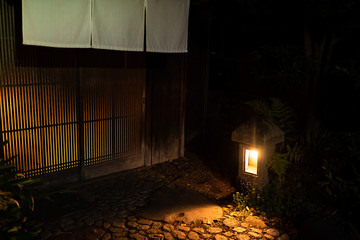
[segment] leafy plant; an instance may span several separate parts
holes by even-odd
[[[288,158],[288,153],[274,153],[270,158],[268,165],[269,168],[276,173],[280,180],[281,179],[282,179],[286,172],[290,163],[289,159]]]
[[[33,189],[32,187],[39,183],[40,180],[26,179],[24,175],[16,170],[15,165],[11,163],[15,157],[11,157],[8,160],[0,159],[0,239],[32,239],[38,234],[31,230],[31,222],[29,219],[29,213],[34,210],[34,204]],[[2,150],[3,146],[9,142],[5,141],[0,144]]]
[[[269,98],[267,99],[258,99],[247,101],[246,100],[245,104],[251,107],[256,114],[264,117],[275,123],[286,135],[288,139],[292,135],[296,133],[296,123],[297,117],[294,109],[290,107],[287,103],[278,98]]]
[[[265,44],[252,52],[252,56],[253,62],[256,66],[256,73],[258,82],[262,85],[279,92],[292,90],[295,93],[299,95],[303,94],[306,83],[306,75],[307,59],[305,59],[302,48],[295,44]]]
[[[236,205],[237,209],[244,209],[249,210],[248,204],[249,198],[249,196],[247,194],[236,192],[237,193],[233,194],[233,201]]]
[[[352,221],[360,212],[358,204],[360,200],[360,151],[358,147],[360,143],[360,133],[336,132],[319,127],[303,136],[295,131],[286,131],[284,143],[277,146],[276,152],[270,157],[268,165],[270,172],[270,184],[261,191],[259,201],[252,201],[251,195],[241,197],[248,202],[252,202],[265,211],[270,215],[281,216],[295,220],[304,217],[309,214],[319,216],[338,224],[355,235],[359,233],[360,226]],[[270,100],[255,100],[250,102],[255,112],[271,120],[283,129],[291,129],[294,125],[291,111],[282,103]],[[279,107],[272,107],[274,103]],[[279,119],[286,119],[286,121],[279,121]]]
[[[236,205],[237,212],[238,210],[242,216],[246,216],[250,215],[253,210],[257,211],[259,209],[257,209],[259,205],[258,203],[260,199],[260,195],[258,189],[255,188],[251,185],[243,181],[240,181],[240,185],[239,187],[240,191],[233,194],[233,201]]]
[[[278,152],[273,153],[269,160],[268,167],[278,176],[280,180],[283,178],[287,171],[290,165],[292,164],[296,165],[304,161],[304,157],[306,150],[304,145],[299,142],[295,142],[295,144],[289,145],[291,144],[282,143],[280,146],[280,150],[276,151]]]

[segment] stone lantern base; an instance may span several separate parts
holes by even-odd
[[[261,188],[267,184],[268,184],[268,160],[275,150],[276,144],[280,143],[284,141],[284,133],[275,124],[268,120],[260,117],[256,117],[243,123],[232,132],[232,141],[238,143],[238,150],[237,161],[239,162],[238,175],[238,179],[244,181],[248,184],[257,188]]]

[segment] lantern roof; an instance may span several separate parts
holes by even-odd
[[[256,146],[261,146],[269,144],[276,144],[284,141],[284,133],[279,127],[269,120],[259,116],[257,116],[247,121],[246,121],[236,128],[232,133],[232,141],[237,142],[244,144]]]

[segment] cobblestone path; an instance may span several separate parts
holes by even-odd
[[[39,238],[43,240],[94,239],[104,240],[117,239],[170,239],[214,239],[218,240],[233,239],[245,240],[249,239],[276,240],[283,240],[290,239],[288,235],[269,225],[259,217],[251,216],[244,219],[237,217],[233,205],[220,206],[224,209],[224,216],[220,219],[209,221],[202,219],[190,224],[180,222],[170,223],[141,218],[136,216],[136,211],[147,204],[147,200],[152,192],[164,186],[168,186],[175,183],[180,178],[192,171],[205,168],[198,159],[186,159],[163,163],[158,166],[136,169],[76,184],[49,195],[54,198],[65,194],[68,198],[63,201],[61,206],[49,205],[48,209],[42,209],[42,214],[37,222],[37,227],[41,230]],[[52,216],[58,209],[53,208],[63,208],[58,215]],[[205,184],[202,189],[210,186]]]

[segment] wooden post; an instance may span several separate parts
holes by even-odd
[[[152,82],[152,70],[149,66],[148,61],[149,56],[147,53],[145,59],[146,63],[145,65],[146,67],[145,93],[146,96],[145,101],[145,121],[144,134],[145,132],[144,141],[145,141],[144,152],[145,166],[151,166],[152,164],[152,115],[151,110]]]
[[[0,143],[4,142],[3,141],[3,135],[2,130],[1,117],[2,117],[0,114]],[[4,160],[4,147],[1,147],[0,150],[0,159]]]
[[[79,66],[78,68],[77,91],[77,95],[76,99],[77,103],[77,114],[78,134],[78,150],[79,168],[79,172],[80,180],[84,180],[85,174],[84,167],[84,126],[83,105],[83,94],[82,87],[81,70]]]
[[[180,134],[179,147],[179,151],[178,155],[181,159],[182,158],[184,157],[185,143],[185,124],[186,104],[186,95],[187,75],[187,55],[183,54],[181,57],[181,80],[180,99],[181,97],[180,104]]]

